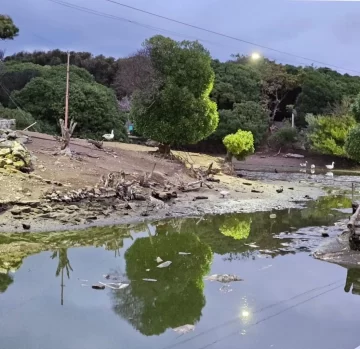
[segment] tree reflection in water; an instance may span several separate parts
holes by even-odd
[[[159,335],[169,328],[173,328],[187,324],[194,324],[199,321],[202,314],[202,309],[205,305],[203,277],[209,272],[212,259],[212,251],[208,245],[200,241],[198,237],[192,233],[181,234],[177,233],[169,234],[165,233],[150,237],[137,239],[125,254],[127,277],[132,281],[128,288],[113,292],[112,296],[114,311],[129,322],[132,326],[146,336]],[[157,268],[156,257],[160,257],[165,261],[172,261],[171,265],[165,269]],[[156,279],[158,282],[144,282],[144,278]],[[187,252],[191,255],[179,255],[179,252]]]
[[[353,294],[360,295],[360,268],[349,268],[347,272],[347,276],[345,285],[344,290],[344,291],[348,293],[351,289],[352,293]]]

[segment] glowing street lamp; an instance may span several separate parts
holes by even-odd
[[[255,52],[251,54],[251,59],[254,60],[258,60],[262,57],[261,56],[259,53]]]

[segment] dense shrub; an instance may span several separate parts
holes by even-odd
[[[358,125],[350,130],[345,143],[345,150],[348,156],[352,159],[358,161],[356,162],[360,162],[360,125]]]
[[[285,125],[287,126],[283,127],[276,132],[271,135],[268,140],[269,145],[274,148],[285,148],[290,147],[295,144],[298,140],[298,132],[296,128],[293,128],[289,125]]]
[[[235,134],[231,134],[225,137],[223,141],[228,153],[227,158],[230,161],[234,155],[238,160],[243,160],[247,156],[254,152],[254,141],[253,134],[249,131],[238,130]]]
[[[268,127],[268,114],[259,103],[250,101],[234,104],[233,110],[219,110],[219,124],[217,129],[214,134],[208,138],[212,140],[221,140],[228,134],[234,133],[239,129],[252,132],[255,146],[259,145],[263,139]]]
[[[31,114],[18,109],[14,109],[4,108],[1,104],[0,107],[0,119],[15,119],[16,121],[16,128],[19,129],[23,129],[29,126],[35,122],[35,121]],[[32,130],[38,130],[40,129],[35,126],[37,126],[36,124]]]
[[[320,153],[339,156],[346,156],[345,145],[345,141],[350,130],[356,125],[356,121],[351,115],[337,116],[327,116],[321,115],[315,116],[309,113],[306,117],[306,122],[308,123],[307,138],[311,149]]]

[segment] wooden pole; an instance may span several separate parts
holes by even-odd
[[[70,52],[68,52],[67,55],[67,62],[66,81],[66,88],[65,107],[65,121],[64,119],[65,125],[65,129],[68,129],[68,121],[69,103],[69,82],[70,64]]]

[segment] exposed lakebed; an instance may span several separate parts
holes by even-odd
[[[168,220],[133,226],[104,227],[74,232],[21,234],[0,234],[0,319],[2,347],[9,349],[62,348],[161,348],[262,348],[323,349],[354,348],[360,344],[357,338],[357,324],[360,320],[359,273],[357,269],[348,269],[314,259],[309,255],[327,236],[334,237],[342,232],[350,212],[351,200],[343,196],[330,196],[308,203],[306,208],[267,212],[247,213]],[[129,283],[129,287],[119,290],[93,290],[90,285],[108,281],[104,275]],[[231,283],[226,287],[221,283],[204,280],[207,275],[224,273],[237,275],[245,280]],[[195,325],[195,331],[180,336],[171,329],[187,324]],[[156,257],[173,262],[166,268],[157,268]],[[143,279],[157,280],[152,282]]]

